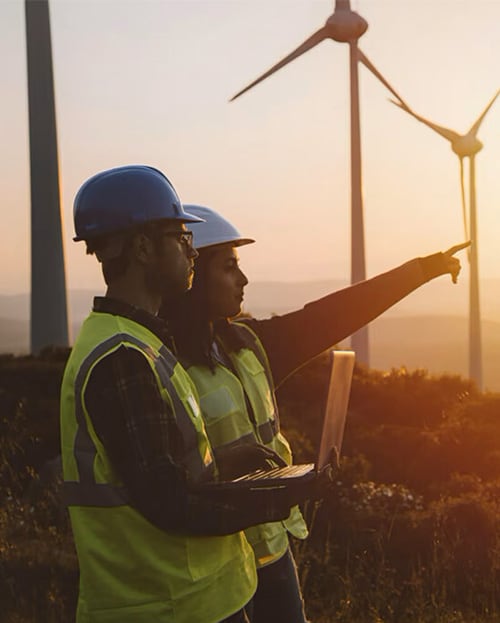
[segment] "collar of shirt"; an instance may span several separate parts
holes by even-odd
[[[124,317],[144,326],[161,339],[170,350],[175,351],[173,340],[169,333],[167,323],[162,319],[149,313],[145,309],[138,308],[123,301],[106,297],[94,297],[93,307],[93,311],[99,313],[106,313]]]

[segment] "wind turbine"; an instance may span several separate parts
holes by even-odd
[[[231,102],[277,71],[326,39],[349,44],[350,56],[350,112],[351,134],[351,283],[355,283],[366,279],[364,228],[362,194],[360,131],[358,72],[358,61],[363,62],[389,89],[395,96],[399,97],[375,69],[358,48],[358,40],[368,28],[368,22],[357,13],[351,10],[349,0],[336,0],[334,12],[326,21],[325,25],[312,35],[291,53],[254,81],[232,97]],[[351,339],[352,348],[356,351],[358,361],[369,366],[369,351],[368,328],[364,327],[354,334]]]
[[[450,142],[452,150],[458,156],[460,163],[460,177],[462,204],[462,209],[466,239],[471,239],[472,243],[468,254],[470,266],[469,317],[469,375],[476,383],[478,387],[482,389],[482,356],[478,264],[478,251],[476,201],[475,160],[477,153],[482,149],[483,145],[477,138],[477,133],[484,118],[500,93],[500,88],[466,134],[461,135],[454,131],[433,123],[417,114],[396,94],[398,101],[390,101]],[[468,223],[465,198],[463,158],[469,158],[469,214],[470,220]]]
[[[60,203],[59,175],[50,26],[50,21],[48,0],[25,0],[28,89],[30,162],[31,202],[31,352],[36,353],[49,345],[68,346],[69,340],[65,272]]]

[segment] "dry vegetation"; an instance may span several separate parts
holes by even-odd
[[[354,379],[342,468],[325,501],[305,508],[312,532],[307,542],[294,544],[311,620],[320,623],[335,621],[342,623],[490,623],[500,620],[500,394],[479,394],[469,382],[457,377],[430,378],[424,371],[409,373],[402,368],[387,374],[357,370]],[[65,623],[73,620],[79,573],[65,511],[59,502],[58,421],[59,385],[67,352],[46,352],[40,358],[1,356],[0,361],[0,623]],[[319,357],[279,390],[282,424],[295,449],[297,461],[311,459],[313,443],[317,430],[326,363]]]

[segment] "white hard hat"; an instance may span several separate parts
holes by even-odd
[[[208,207],[189,204],[184,204],[184,208],[189,214],[204,220],[204,222],[193,222],[188,225],[193,233],[193,246],[197,249],[201,249],[221,244],[230,243],[236,247],[256,242],[252,239],[242,237],[238,230],[228,221],[218,213]]]

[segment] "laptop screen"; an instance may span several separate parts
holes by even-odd
[[[331,462],[338,462],[340,455],[343,438],[352,377],[354,367],[355,355],[353,351],[346,351],[330,350],[331,364],[321,439],[315,468],[319,471]]]

